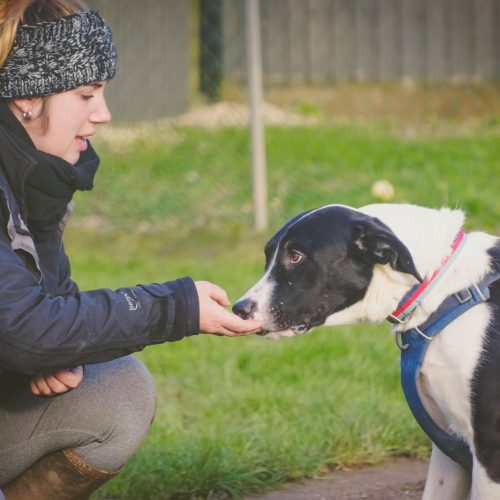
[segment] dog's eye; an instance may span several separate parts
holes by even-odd
[[[303,261],[304,255],[298,252],[294,251],[293,251],[289,253],[288,259],[290,264],[296,265]]]

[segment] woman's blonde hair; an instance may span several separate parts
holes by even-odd
[[[14,43],[17,30],[20,25],[55,20],[59,18],[87,10],[85,3],[81,0],[0,0],[0,67],[2,67]]]

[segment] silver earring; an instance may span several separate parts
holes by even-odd
[[[32,111],[30,108],[29,110],[22,113],[24,120],[29,121],[32,119]]]

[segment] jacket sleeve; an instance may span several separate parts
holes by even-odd
[[[0,233],[0,368],[18,371],[30,374],[66,368],[82,364],[102,362],[140,350],[148,345],[178,340],[186,336],[197,334],[199,327],[199,311],[198,296],[193,282],[189,277],[169,282],[137,286],[115,290],[101,289],[60,296],[45,293],[36,276],[26,265],[20,255],[12,250],[7,235]]]
[[[58,258],[59,266],[59,280],[58,289],[56,295],[66,297],[71,296],[75,297],[79,292],[79,288],[76,282],[71,279],[71,268],[69,260],[67,254],[65,253],[64,246],[61,241],[59,249],[59,254]]]

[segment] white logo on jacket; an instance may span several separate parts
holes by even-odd
[[[132,290],[130,290],[130,292],[133,296],[133,297],[128,293],[124,291],[122,292],[124,297],[127,302],[129,311],[136,311],[140,309],[141,305],[138,299]]]

